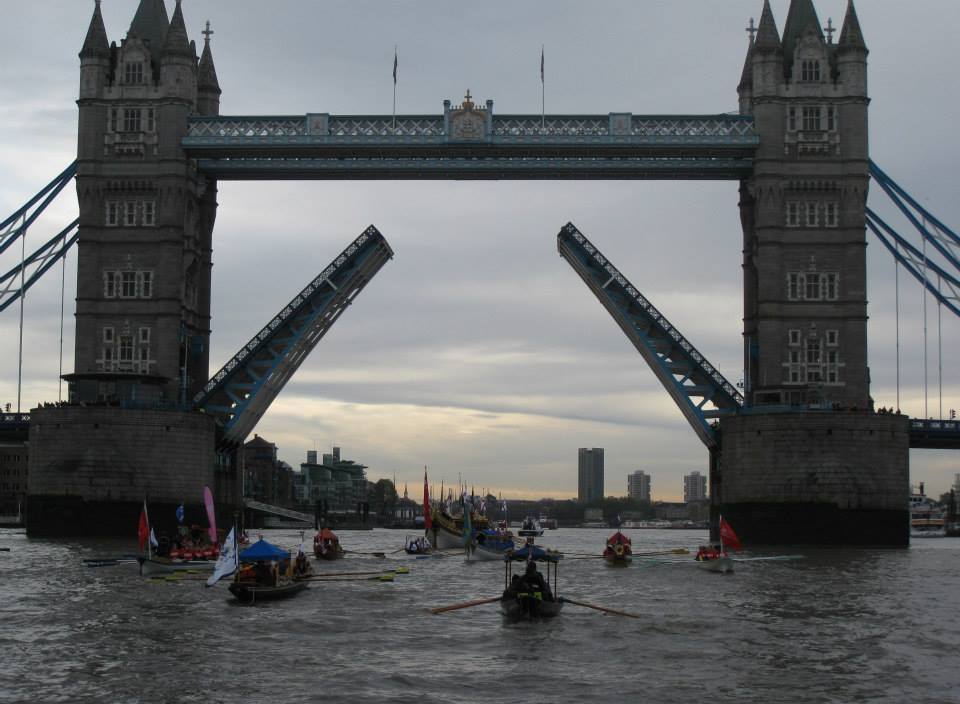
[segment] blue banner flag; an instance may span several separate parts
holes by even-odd
[[[176,510],[176,515],[178,522],[182,524],[184,520],[184,507],[182,503]]]

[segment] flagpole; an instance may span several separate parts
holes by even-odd
[[[393,100],[392,123],[392,130],[395,135],[396,132],[396,99],[397,77],[397,67],[398,63],[397,58],[397,46],[395,43],[395,57],[393,71]]]
[[[542,111],[541,120],[541,129],[545,131],[545,85],[544,62],[544,45],[542,45],[541,54],[541,89],[542,87],[541,104]]]

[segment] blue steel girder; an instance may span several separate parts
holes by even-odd
[[[870,208],[866,208],[866,225],[902,266],[940,303],[945,306],[955,315],[960,316],[960,279],[941,267],[924,255],[922,251],[900,235],[874,212]]]
[[[557,243],[559,253],[580,276],[608,311],[646,361],[699,437],[709,449],[716,449],[719,445],[718,437],[710,421],[721,416],[737,413],[743,405],[742,395],[684,337],[599,251],[571,222],[558,233]]]
[[[296,116],[212,116],[191,118],[182,146],[204,172],[219,179],[660,179],[740,179],[752,173],[753,155],[759,143],[752,117],[728,114],[699,116],[681,115],[647,116],[618,113],[603,115],[493,115],[491,100],[485,109],[469,110],[479,122],[466,134],[456,125],[458,111],[447,108],[442,115],[405,115],[337,116],[319,113]]]
[[[204,388],[194,399],[194,406],[216,416],[224,429],[221,446],[234,447],[242,443],[296,370],[346,308],[386,262],[393,257],[393,251],[380,232],[371,225],[358,237],[213,376]]]

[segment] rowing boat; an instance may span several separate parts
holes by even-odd
[[[557,593],[557,570],[562,554],[546,550],[529,542],[518,550],[510,551],[504,556],[505,566],[505,588],[500,600],[501,613],[510,621],[536,620],[558,616],[562,609],[563,601]],[[513,573],[513,565],[516,561],[526,564],[523,575]],[[537,563],[545,563],[547,574],[546,580],[537,569]]]

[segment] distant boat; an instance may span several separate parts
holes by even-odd
[[[727,552],[725,544],[737,550],[741,549],[740,541],[730,525],[720,515],[719,522],[719,530],[720,542],[715,545],[701,545],[695,557],[697,566],[707,571],[721,573],[733,573],[733,560]]]
[[[345,553],[339,542],[339,538],[333,531],[328,528],[323,528],[314,536],[313,543],[314,554],[318,559],[333,560],[343,557]]]
[[[632,543],[631,539],[620,531],[616,532],[607,539],[605,548],[603,552],[603,558],[609,565],[624,566],[629,565],[632,560]]]
[[[508,532],[489,529],[485,529],[476,533],[473,539],[466,547],[466,558],[467,562],[478,561],[496,561],[503,560],[505,555],[510,551],[514,550],[516,546]]]
[[[920,484],[919,492],[911,493],[909,500],[911,538],[945,537],[947,533],[946,527],[945,511],[943,507],[925,495],[923,482]]]
[[[530,536],[537,537],[542,536],[544,530],[537,519],[532,516],[527,516],[520,527],[517,532],[519,536],[526,537]]]

